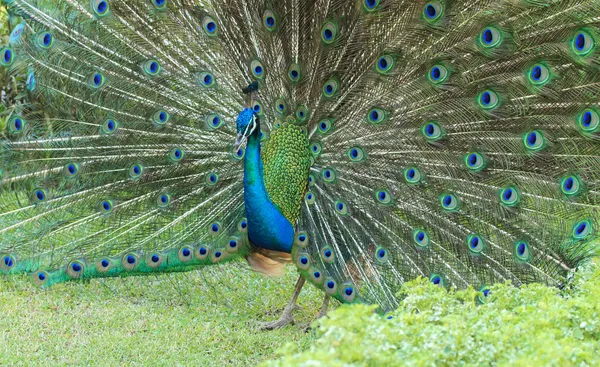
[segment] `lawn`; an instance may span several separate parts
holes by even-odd
[[[291,296],[297,273],[291,267],[283,278],[270,279],[244,269],[238,262],[221,267],[185,273],[156,276],[93,280],[86,283],[74,282],[43,289],[36,288],[26,277],[0,277],[0,365],[99,365],[103,366],[132,365],[172,366],[177,365],[216,366],[255,365],[265,360],[275,358],[277,350],[288,343],[299,350],[305,350],[315,339],[314,331],[308,333],[295,324],[277,331],[259,331],[257,322],[275,320]],[[321,293],[311,286],[306,286],[299,300],[302,310],[296,311],[295,316],[298,324],[311,322],[317,313],[322,299]]]

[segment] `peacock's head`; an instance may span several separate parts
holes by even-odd
[[[245,108],[244,110],[240,112],[236,121],[237,132],[236,147],[241,146],[246,140],[256,129],[258,125],[257,117],[253,109],[249,108]]]

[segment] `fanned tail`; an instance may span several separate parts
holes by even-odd
[[[240,162],[244,150],[234,151],[235,127],[230,123],[244,103],[240,89],[248,82],[241,76],[236,79],[229,75],[236,65],[220,48],[214,16],[189,1],[15,1],[8,2],[10,12],[26,19],[11,34],[11,43],[1,50],[3,66],[15,73],[27,73],[27,87],[32,98],[40,103],[22,108],[17,106],[8,114],[0,146],[0,207],[0,272],[35,272],[35,282],[47,285],[65,280],[107,276],[124,276],[154,272],[183,271],[237,257],[248,252]]]
[[[598,85],[600,81],[598,43],[598,1],[367,1],[317,2],[300,14],[307,21],[316,13],[320,14],[303,33],[322,36],[309,42],[314,51],[300,53],[303,80],[294,87],[297,94],[302,95],[313,116],[308,127],[314,159],[293,258],[305,277],[342,301],[367,300],[388,308],[398,304],[395,295],[402,282],[421,275],[442,286],[473,286],[484,291],[491,283],[509,280],[518,285],[535,281],[561,287],[569,271],[596,252],[599,211]]]

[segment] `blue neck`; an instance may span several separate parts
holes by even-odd
[[[286,219],[272,202],[269,197],[264,183],[263,166],[260,150],[260,128],[259,125],[248,139],[244,161],[244,195],[246,214],[248,225],[248,235],[250,240],[255,246],[270,250],[291,253],[292,246],[294,239],[294,229],[291,223]]]

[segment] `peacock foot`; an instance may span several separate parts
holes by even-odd
[[[263,330],[274,330],[282,328],[288,325],[289,324],[294,324],[294,321],[292,316],[293,315],[284,313],[278,320],[270,322],[259,322],[258,324],[260,329]]]
[[[312,324],[323,317],[325,317],[327,312],[329,300],[329,295],[326,295],[323,301],[323,303],[319,312],[316,318],[316,319],[311,322],[300,325],[300,329],[305,331],[306,332],[307,332],[312,329]]]

